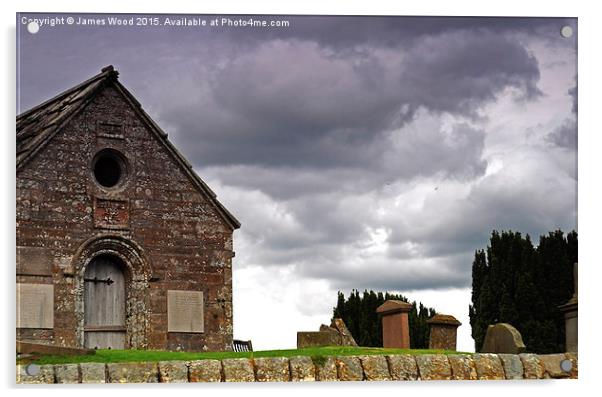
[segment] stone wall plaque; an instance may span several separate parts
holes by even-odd
[[[103,122],[99,121],[97,124],[97,136],[101,137],[123,139],[124,137],[124,127],[121,123],[109,122]]]
[[[197,291],[190,291],[168,290],[167,293],[168,319],[168,332],[199,333],[204,332],[204,323],[203,292]]]
[[[17,315],[16,324],[17,328],[21,328],[52,329],[54,325],[54,286],[49,284],[33,284],[17,283]]]
[[[94,224],[96,228],[117,229],[129,229],[129,202],[126,200],[117,200],[96,198],[94,202]]]
[[[17,246],[17,275],[52,276],[52,268],[53,258],[52,251],[46,248],[40,247],[33,247]]]

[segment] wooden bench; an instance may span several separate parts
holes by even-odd
[[[232,347],[233,347],[233,351],[238,352],[251,352],[253,351],[252,344],[251,340],[246,341],[238,340],[233,340]]]

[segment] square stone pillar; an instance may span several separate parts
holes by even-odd
[[[577,263],[575,263],[573,272],[574,278],[574,293],[571,299],[565,304],[560,306],[559,309],[564,313],[565,321],[565,350],[568,352],[578,352],[578,274]]]
[[[457,328],[462,324],[456,318],[450,315],[441,314],[437,314],[427,321],[430,326],[429,349],[456,350],[457,332]]]
[[[410,340],[408,316],[409,311],[412,310],[412,305],[406,302],[395,300],[387,300],[382,305],[377,308],[376,312],[382,316],[383,348],[401,348],[410,349]]]

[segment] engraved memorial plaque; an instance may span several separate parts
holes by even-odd
[[[203,293],[199,291],[187,291],[167,290],[168,317],[168,332],[200,333],[204,331],[204,325],[203,318],[204,314],[203,305]]]
[[[96,228],[117,229],[129,229],[129,205],[128,201],[122,200],[113,200],[96,198],[94,205],[94,223]]]
[[[47,284],[33,284],[17,283],[17,328],[35,328],[52,329],[54,325],[54,286]]]

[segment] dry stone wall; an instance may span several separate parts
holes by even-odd
[[[408,380],[509,380],[565,378],[576,379],[578,375],[578,359],[576,353],[543,355],[525,354],[514,355],[508,354],[463,354],[451,355],[429,354],[422,355],[354,356],[325,357],[313,359],[309,357],[282,357],[187,361],[169,361],[149,363],[114,363],[108,364],[96,363],[41,365],[35,375],[28,375],[26,365],[17,365],[17,383],[31,384],[68,383],[184,383],[207,382],[291,382],[324,381],[385,381]],[[563,371],[560,363],[569,359],[573,367],[568,371]]]

